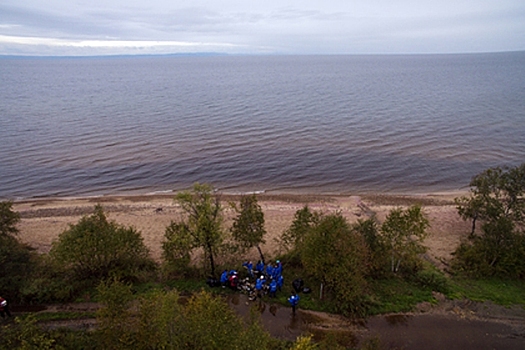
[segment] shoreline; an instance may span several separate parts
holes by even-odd
[[[302,197],[307,198],[316,197],[320,198],[343,197],[357,196],[370,198],[374,197],[395,198],[441,198],[450,199],[469,194],[468,189],[463,190],[459,189],[435,191],[412,191],[388,192],[384,191],[340,192],[318,192],[306,190],[302,191],[298,190],[291,191],[275,190],[233,191],[222,191],[218,188],[217,193],[223,197],[238,197],[255,194],[258,198],[273,197],[281,198]],[[90,201],[99,199],[104,202],[112,200],[125,199],[141,199],[145,200],[149,199],[170,197],[175,198],[176,194],[184,191],[191,190],[191,188],[180,190],[152,191],[148,192],[136,192],[132,191],[119,193],[92,195],[46,195],[30,197],[4,198],[0,200],[12,201],[14,203],[23,203],[49,201],[79,201],[88,200]]]

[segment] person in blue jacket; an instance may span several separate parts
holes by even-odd
[[[247,261],[242,264],[243,268],[244,266],[247,270],[247,272],[250,278],[252,278],[254,277],[253,270],[253,265],[252,261]]]
[[[269,286],[269,294],[271,298],[275,298],[276,297],[277,287],[277,281],[274,279],[272,279]]]
[[[264,262],[261,260],[259,260],[256,265],[256,270],[258,274],[259,275],[264,274]]]
[[[283,283],[284,283],[284,279],[282,275],[280,275],[277,279],[277,287],[279,291],[282,291]]]
[[[292,306],[292,310],[293,314],[295,314],[296,308],[300,299],[299,295],[294,291],[293,291],[291,296],[288,299],[288,301],[291,305]]]
[[[277,278],[281,275],[282,275],[282,264],[279,259],[278,261],[277,259],[276,263],[276,267],[274,269],[274,274],[275,274]]]
[[[274,269],[271,263],[272,262],[269,262],[266,267],[266,274],[268,278],[272,277],[273,275],[273,269]]]
[[[255,287],[258,298],[262,296],[262,292],[266,281],[265,280],[263,275],[262,275],[256,280]]]
[[[221,275],[220,280],[220,282],[223,288],[227,285],[228,281],[229,273],[228,275],[228,270],[224,270]]]

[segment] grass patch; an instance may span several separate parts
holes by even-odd
[[[481,279],[479,280],[456,277],[451,279],[450,287],[451,289],[451,295],[450,297],[458,299],[466,298],[475,301],[491,301],[497,304],[505,306],[515,305],[516,304],[525,306],[525,295],[523,292],[525,289],[525,281],[496,279],[498,278],[488,279]]]
[[[176,289],[179,293],[184,294],[191,294],[195,292],[199,291],[203,289],[208,290],[210,289],[206,283],[205,279],[193,279],[187,278],[189,279],[182,279],[172,280],[165,283],[168,287]]]
[[[411,311],[419,302],[434,302],[431,288],[421,286],[396,277],[391,277],[393,278],[369,281],[371,290],[369,315],[379,314],[405,312]]]
[[[29,313],[24,315],[18,316],[23,320],[31,315],[37,322],[56,321],[69,320],[88,319],[97,317],[95,312],[90,312],[74,311],[68,312],[62,311],[64,312],[47,312]]]

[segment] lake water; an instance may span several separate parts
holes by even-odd
[[[185,189],[195,182],[208,182],[225,192],[259,191],[328,193],[405,192],[429,192],[465,189],[473,175],[491,166],[515,166],[525,161],[525,52],[511,53],[458,55],[314,56],[203,56],[81,58],[0,58],[0,198],[19,198],[43,196],[77,196],[152,192]]]

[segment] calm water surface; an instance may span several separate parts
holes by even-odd
[[[0,198],[90,195],[168,191],[186,188],[195,182],[209,182],[226,192],[257,191],[348,193],[377,191],[390,192],[425,192],[464,189],[473,175],[491,166],[513,166],[525,162],[525,52],[515,53],[459,55],[383,56],[159,57],[0,59]]]

